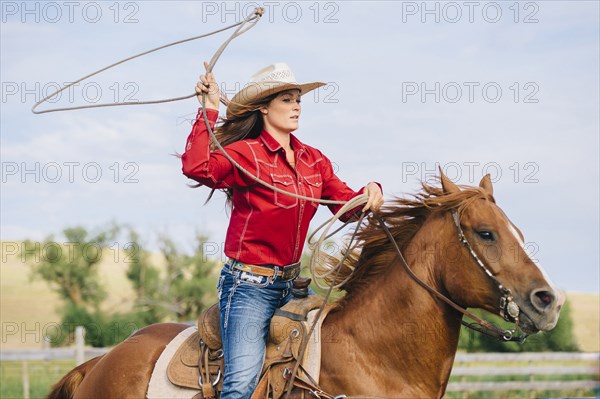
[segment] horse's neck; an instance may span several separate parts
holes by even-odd
[[[361,292],[350,295],[342,308],[329,316],[324,326],[324,338],[331,337],[333,342],[324,341],[323,372],[324,381],[338,387],[347,387],[349,383],[353,392],[344,392],[398,397],[398,394],[430,397],[441,396],[447,382],[457,348],[460,320],[456,313],[432,297],[430,293],[413,281],[398,261],[384,275],[380,276]],[[412,270],[430,286],[442,291],[441,271],[435,268],[441,257],[442,242],[453,237],[443,235],[442,220],[425,224],[415,236],[406,251],[405,257]],[[349,365],[340,369],[341,362]]]

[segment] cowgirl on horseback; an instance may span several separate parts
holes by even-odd
[[[259,184],[252,178],[243,173],[227,159],[221,151],[213,151],[208,131],[200,108],[182,156],[183,174],[203,185],[226,191],[233,206],[225,243],[225,253],[228,258],[223,267],[217,286],[218,292],[225,365],[222,399],[249,398],[256,386],[261,370],[270,320],[276,310],[291,299],[292,280],[299,276],[302,251],[310,221],[316,212],[318,203],[286,195]],[[370,197],[362,210],[378,210],[384,201],[379,184],[371,182],[358,191],[352,190],[335,175],[331,162],[318,150],[303,143],[291,133],[298,129],[301,110],[300,100],[302,95],[324,85],[321,81],[299,84],[287,64],[277,63],[260,70],[251,78],[250,83],[234,96],[227,107],[226,116],[216,130],[216,136],[227,153],[241,166],[255,176],[287,192],[313,198],[347,201],[363,193]],[[219,103],[219,89],[213,73],[201,76],[195,88],[201,103],[202,93],[206,93],[205,109],[212,128],[217,122]],[[342,220],[349,220],[360,211],[360,207],[344,214]],[[342,205],[328,205],[335,214]]]

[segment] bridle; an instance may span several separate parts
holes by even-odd
[[[400,260],[402,265],[411,278],[435,297],[449,305],[460,313],[474,321],[472,324],[461,319],[462,324],[471,329],[503,341],[516,341],[523,344],[528,334],[519,335],[515,335],[518,326],[519,316],[522,313],[518,305],[514,302],[511,291],[502,284],[499,281],[475,252],[465,236],[460,223],[460,219],[457,211],[453,208],[452,213],[452,218],[458,231],[458,239],[466,248],[474,261],[497,286],[501,294],[499,306],[499,314],[507,321],[515,323],[515,328],[510,330],[498,327],[468,311],[420,279],[411,269],[403,255],[391,232],[382,217],[376,213],[373,213],[374,218],[378,221],[396,251],[396,255]]]
[[[466,238],[460,224],[460,219],[457,211],[452,209],[452,217],[455,225],[458,231],[458,237],[461,242],[467,249],[474,260],[478,265],[497,286],[502,295],[500,299],[499,309],[499,313],[506,321],[518,323],[518,317],[520,313],[520,308],[513,300],[511,290],[505,287],[493,274],[476,253]]]

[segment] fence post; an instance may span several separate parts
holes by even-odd
[[[83,363],[85,359],[84,357],[85,341],[84,334],[86,329],[82,326],[77,326],[75,330],[75,341],[76,349],[75,347],[76,357],[76,365],[79,365]]]
[[[28,364],[26,360],[22,362],[22,372],[23,394],[23,398],[25,399],[29,399],[30,397],[29,373]]]

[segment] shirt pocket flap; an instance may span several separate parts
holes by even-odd
[[[293,177],[289,175],[280,175],[271,173],[271,176],[273,183],[277,183],[287,187],[291,185],[295,182],[294,181]]]
[[[321,187],[323,183],[322,178],[320,174],[317,174],[313,175],[305,176],[304,179],[308,185],[315,187]]]

